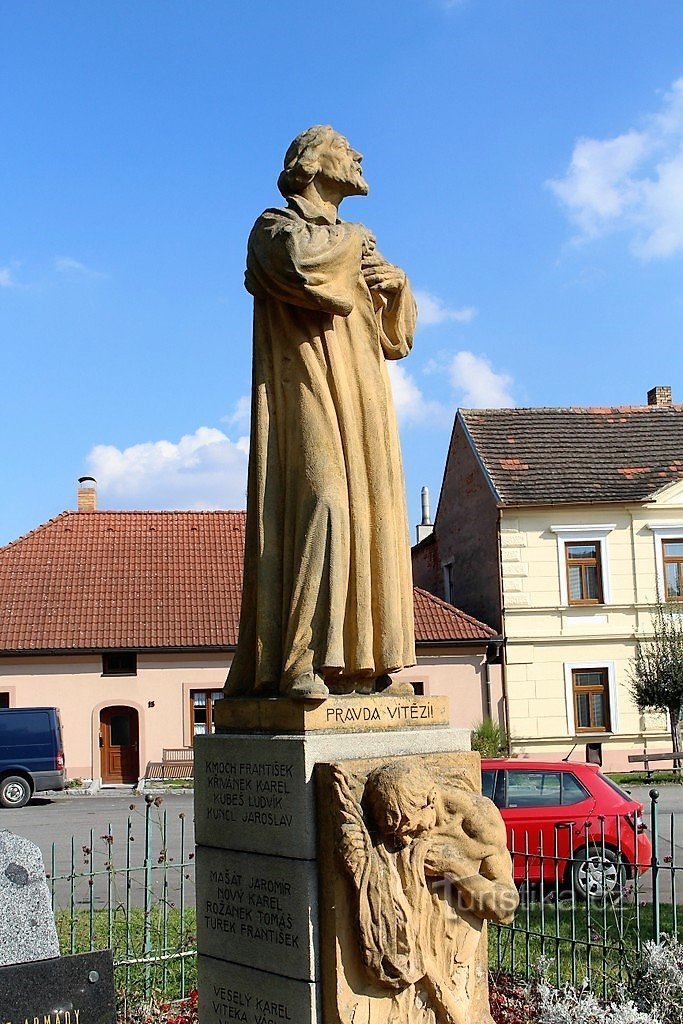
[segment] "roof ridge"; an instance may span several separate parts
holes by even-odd
[[[25,533],[4,545],[0,546],[0,554],[17,545],[53,525],[60,520],[67,517],[78,513],[74,510],[64,510],[56,516]]]
[[[473,625],[479,626],[491,631],[492,637],[497,635],[494,629],[490,626],[482,621],[475,618],[462,610],[420,587],[414,586],[414,591],[419,593],[434,603],[468,622]]]
[[[225,515],[245,515],[247,510],[233,509],[108,509],[74,510],[66,510],[66,514],[89,515],[120,515],[124,516],[131,515],[198,515],[202,516]]]
[[[620,412],[654,412],[659,413],[669,411],[679,412],[683,411],[683,404],[673,403],[669,405],[624,405],[570,406],[523,406],[501,407],[469,408],[460,407],[457,411],[463,414],[498,413],[514,414],[519,413],[566,412],[577,413]]]
[[[171,515],[216,516],[233,515],[242,517],[246,516],[246,510],[224,509],[203,510],[180,509],[150,510],[140,509],[136,510],[98,509],[86,510],[66,509],[38,526],[1,546],[0,544],[0,554],[32,537],[63,519],[74,516],[81,517],[113,515],[122,516],[143,515],[147,516],[156,515],[167,516]]]

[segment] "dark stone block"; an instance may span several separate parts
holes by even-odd
[[[111,1024],[116,1022],[112,951],[108,951],[87,953],[0,967],[0,1018],[4,1024]]]

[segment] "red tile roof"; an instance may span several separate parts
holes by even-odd
[[[243,512],[148,511],[130,512],[98,511],[65,513],[0,549],[0,653],[12,652],[123,649],[229,648],[236,645],[241,591],[245,516]],[[415,589],[416,638],[419,642],[488,639],[494,631],[427,593]]]
[[[683,405],[596,408],[527,408],[463,410],[459,412],[503,505],[524,505],[645,500],[673,482],[683,479]]]
[[[414,606],[416,642],[421,643],[451,641],[455,639],[459,641],[487,641],[497,636],[495,630],[469,615],[420,588],[414,587]]]

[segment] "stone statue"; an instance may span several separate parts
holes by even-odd
[[[331,692],[402,692],[389,674],[415,663],[411,568],[402,466],[394,407],[385,360],[403,358],[411,349],[417,310],[404,272],[379,255],[373,234],[361,224],[339,221],[338,208],[343,198],[369,192],[361,170],[361,156],[330,126],[315,126],[300,134],[289,147],[278,183],[288,207],[268,209],[257,219],[248,242],[246,286],[254,298],[253,375],[244,580],[238,645],[226,684],[226,696],[257,695],[322,699]]]
[[[355,923],[361,958],[369,982],[385,994],[363,1010],[356,1004],[349,1011],[350,1019],[385,1024],[471,1024],[490,1019],[487,1008],[474,1010],[472,1003],[477,989],[476,964],[485,919],[511,923],[519,900],[513,877],[504,824],[498,810],[491,801],[475,793],[467,773],[456,771],[436,779],[417,758],[401,758],[371,770],[364,782],[355,778],[341,765],[332,766],[338,828],[338,854],[352,885]],[[368,1002],[368,988],[358,998]]]

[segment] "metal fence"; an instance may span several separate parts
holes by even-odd
[[[570,827],[564,836],[560,828],[554,827],[551,848],[543,848],[547,830],[513,832],[510,843],[515,878],[519,885],[521,901],[513,924],[489,926],[489,957],[491,970],[531,980],[543,962],[545,975],[557,984],[587,985],[604,999],[626,982],[630,968],[646,940],[660,943],[665,935],[679,939],[679,921],[683,899],[679,877],[683,862],[675,863],[678,840],[674,813],[660,814],[658,791],[650,790],[650,825],[646,832],[651,844],[651,853],[645,857],[637,851],[639,828],[637,819],[595,817],[590,827],[586,823],[578,837]],[[636,846],[636,856],[626,854]]]
[[[542,959],[550,980],[581,985],[585,980],[597,994],[607,998],[626,978],[631,964],[645,941],[669,935],[679,938],[683,888],[678,879],[683,863],[676,863],[678,840],[675,816],[659,812],[657,792],[651,792],[649,838],[653,847],[647,862],[629,863],[618,852],[637,840],[637,822],[599,820],[599,836],[585,828],[583,837],[565,837],[555,828],[550,850],[542,832],[519,830],[512,835],[511,853],[522,900],[512,925],[489,925],[489,961],[492,971],[532,979]],[[143,812],[130,807],[125,836],[115,836],[111,827],[90,830],[88,842],[80,846],[73,837],[66,847],[53,842],[48,873],[62,953],[113,948],[118,991],[130,999],[181,998],[196,986],[196,929],[193,836],[183,814],[169,813],[160,798],[148,797]],[[578,876],[593,893],[588,896],[576,892],[572,885]],[[592,852],[592,874],[588,880],[586,848]]]
[[[125,998],[147,1000],[158,994],[169,1000],[185,996],[196,984],[196,945],[193,837],[183,814],[169,814],[161,799],[147,796],[143,811],[131,806],[124,837],[115,835],[112,826],[90,830],[88,841],[81,845],[72,836],[68,847],[52,842],[48,878],[62,954],[109,948],[113,949],[117,989]]]

